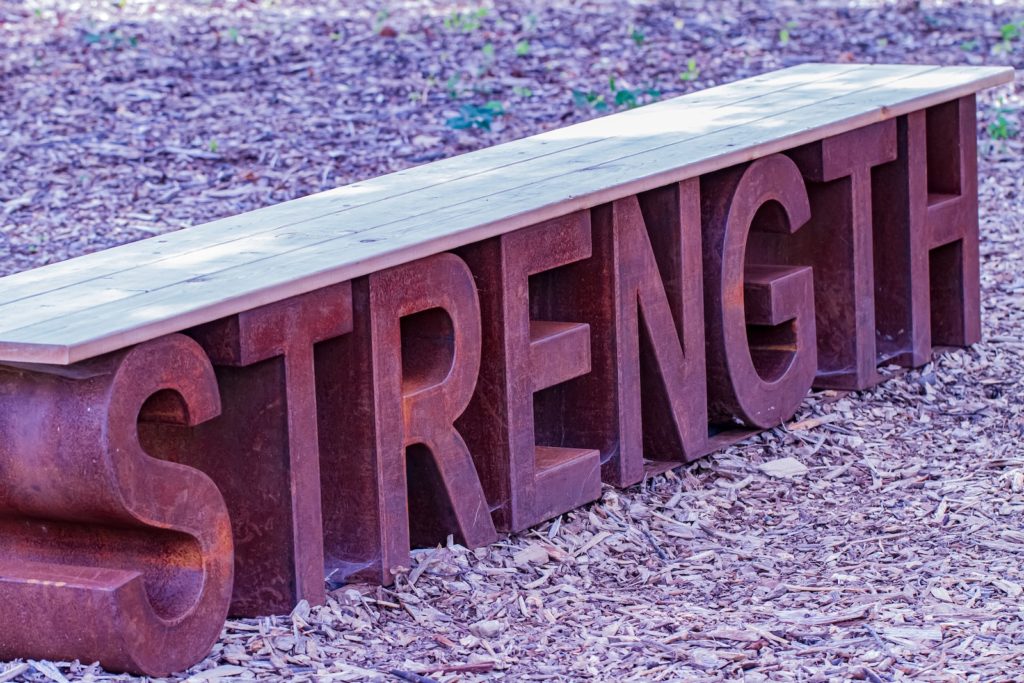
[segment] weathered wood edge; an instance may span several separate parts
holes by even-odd
[[[1013,81],[1015,77],[1014,68],[1006,67],[972,82],[912,98],[890,107],[881,107],[747,149],[731,150],[710,160],[688,165],[682,168],[640,178],[595,192],[566,198],[562,201],[465,230],[443,235],[429,242],[401,246],[358,262],[327,269],[297,278],[285,284],[272,285],[167,319],[144,323],[130,330],[101,334],[77,344],[52,344],[0,341],[0,362],[67,365],[214,320],[424,257],[525,227],[536,223],[675,182],[698,176],[824,138],[841,131],[862,127]]]

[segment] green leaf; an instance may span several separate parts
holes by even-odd
[[[490,131],[494,117],[504,115],[505,111],[502,102],[495,100],[490,100],[482,106],[470,104],[463,105],[458,116],[447,119],[446,125],[454,129],[476,128]]]
[[[635,107],[637,103],[637,97],[631,90],[625,89],[620,89],[615,94],[615,104],[618,106],[627,106],[631,108]]]

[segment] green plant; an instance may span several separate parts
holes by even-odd
[[[494,63],[495,53],[496,52],[494,44],[488,40],[481,48],[481,54],[483,58],[477,69],[477,76],[483,76],[490,70]]]
[[[457,11],[445,18],[444,25],[446,29],[459,31],[465,33],[470,33],[478,29],[482,24],[483,19],[487,17],[489,10],[486,8],[480,8],[474,11],[466,12]]]
[[[528,40],[521,40],[515,44],[515,54],[520,57],[526,56],[530,52],[531,46]]]
[[[573,100],[576,106],[582,108],[589,109],[591,108],[598,111],[602,111],[608,108],[604,95],[591,91],[586,92],[573,89]]]
[[[627,89],[621,89],[614,92],[614,100],[617,107],[625,106],[630,109],[635,108],[638,104],[638,99],[637,95],[634,91]]]
[[[214,138],[208,142],[208,148],[211,153],[217,153],[219,149],[219,142]]]
[[[466,104],[461,107],[458,115],[447,120],[445,124],[454,129],[461,129],[476,128],[490,131],[494,119],[506,113],[503,104],[496,100],[490,100],[481,106],[473,104]]]
[[[461,73],[456,73],[447,78],[445,85],[446,91],[450,99],[457,99],[460,93],[458,88],[461,78]]]
[[[138,35],[127,35],[119,29],[113,29],[105,31],[88,29],[84,33],[84,40],[87,44],[116,49],[121,49],[125,47],[137,47],[139,40]]]
[[[602,94],[592,91],[573,90],[573,101],[577,107],[599,111],[603,111],[609,108],[609,100],[615,108],[625,107],[631,109],[658,99],[661,95],[660,91],[653,87],[632,89],[620,86],[615,77],[611,76],[608,81],[610,100]]]
[[[645,34],[638,28],[634,26],[631,26],[629,36],[637,46],[641,46],[645,41]]]
[[[1000,28],[1000,32],[1001,42],[996,46],[996,50],[1007,53],[1013,51],[1013,42],[1021,39],[1021,30],[1024,26],[1024,22],[1018,23],[1011,22],[1003,24]]]
[[[683,81],[688,82],[696,80],[700,74],[700,70],[697,66],[696,59],[690,58],[687,62],[687,69],[679,73],[679,78]]]
[[[533,90],[528,87],[522,86],[515,86],[513,89],[513,93],[519,97],[526,99],[533,96]]]
[[[971,52],[975,51],[978,47],[978,41],[974,39],[965,41],[960,45],[961,50],[967,52]]]
[[[390,11],[385,8],[381,8],[375,15],[373,26],[373,34],[379,34],[384,27],[385,23],[390,16]]]
[[[631,109],[647,102],[657,100],[660,96],[660,91],[654,88],[644,88],[632,89],[619,87],[614,76],[609,78],[609,89],[613,96],[613,101],[617,107],[624,107]]]
[[[793,21],[787,21],[785,25],[779,31],[778,36],[779,44],[784,47],[790,43],[791,39],[791,31],[797,27],[797,23]]]
[[[995,111],[995,116],[994,120],[990,122],[987,128],[990,137],[994,140],[1004,141],[1014,137],[1019,133],[1018,129],[1010,121],[1007,116],[1015,113],[1014,109],[1006,106],[1000,100]]]

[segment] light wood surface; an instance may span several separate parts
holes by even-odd
[[[945,101],[1014,79],[1012,69],[993,67],[941,67],[898,65],[801,65],[422,166],[0,279],[0,361],[67,364],[218,318],[686,178],[696,176]]]

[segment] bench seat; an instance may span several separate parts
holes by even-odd
[[[1013,69],[994,67],[946,67],[902,65],[806,64],[751,78],[298,199],[39,268],[0,279],[0,361],[69,364],[276,301],[667,184],[700,175],[954,99],[1013,79]]]

